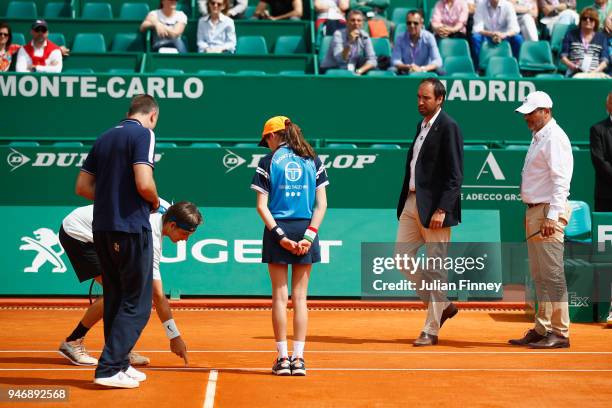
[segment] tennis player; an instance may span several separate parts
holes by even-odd
[[[159,266],[162,250],[163,236],[168,236],[173,243],[187,239],[202,222],[202,217],[197,207],[190,202],[179,202],[171,206],[161,199],[160,208],[164,213],[159,212],[150,215],[153,240],[153,301],[158,316],[170,341],[170,349],[188,364],[187,349],[173,318],[169,303],[164,293]],[[102,269],[94,247],[92,230],[93,214],[93,205],[76,208],[63,220],[59,235],[61,244],[67,254],[80,282],[84,282],[93,279],[102,284]],[[60,345],[59,353],[76,365],[97,365],[98,360],[89,354],[84,345],[85,334],[103,317],[103,298],[99,297],[87,310],[75,329]],[[148,365],[149,359],[132,351],[129,355],[131,365]]]
[[[312,264],[320,261],[318,231],[327,207],[326,191],[325,186],[329,184],[325,167],[303,136],[300,128],[284,116],[275,116],[265,123],[259,145],[269,148],[273,151],[259,161],[251,186],[257,193],[257,210],[265,224],[263,236],[262,262],[267,263],[272,286],[272,320],[278,354],[272,369],[273,374],[306,376],[304,353],[308,314],[306,299],[308,285]],[[288,265],[292,265],[292,287],[291,294],[294,310],[293,324],[294,340],[292,358],[288,357],[287,336]]]

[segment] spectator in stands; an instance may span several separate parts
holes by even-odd
[[[187,16],[181,11],[177,11],[177,0],[160,0],[160,8],[150,12],[142,23],[140,27],[141,32],[151,29],[153,34],[152,39],[152,50],[165,52],[167,48],[174,49],[180,53],[187,53],[187,48],[181,37],[187,24]]]
[[[425,72],[436,71],[442,75],[442,61],[434,35],[423,28],[423,18],[419,11],[412,10],[407,13],[406,20],[407,31],[398,38],[393,48],[392,57],[392,64],[393,68],[399,74],[408,74],[416,72]]]
[[[437,39],[444,38],[466,38],[466,27],[469,14],[468,5],[466,0],[438,0],[434,8],[433,14],[431,18],[431,28]]]
[[[372,42],[368,34],[363,30],[363,26],[365,18],[364,14],[358,10],[351,10],[348,15],[347,28],[338,30],[334,34],[330,47],[321,65],[322,70],[333,69],[345,69],[353,72],[358,75],[362,75],[377,66],[377,61]]]
[[[320,24],[324,24],[325,31],[323,35],[332,35],[337,29],[346,28],[346,23],[345,14],[349,7],[349,0],[314,0],[314,7],[317,14],[316,18],[315,27],[318,31]]]
[[[568,68],[565,76],[570,77],[578,75],[578,77],[599,77],[606,76],[604,73],[608,64],[608,41],[606,37],[602,32],[598,32],[599,24],[599,16],[597,11],[593,8],[587,7],[580,13],[580,23],[579,28],[569,31],[564,38],[561,55],[561,60]]]
[[[599,14],[599,20],[601,23],[600,30],[604,30],[605,26],[604,23],[609,15],[612,14],[612,0],[594,0],[594,5],[590,6],[597,10]]]
[[[545,25],[551,34],[554,26],[556,23],[564,24],[578,24],[578,19],[579,17],[576,11],[576,0],[539,0],[538,8],[540,13],[544,16],[540,20],[541,23]]]
[[[32,25],[31,30],[32,40],[18,51],[16,61],[16,72],[41,72],[58,73],[62,71],[63,61],[62,52],[59,46],[48,40],[48,26],[46,20],[38,19]]]
[[[352,10],[356,9],[364,13],[365,16],[369,19],[376,17],[385,19],[385,13],[390,4],[390,0],[350,0],[350,4],[349,8]]]
[[[472,56],[476,66],[478,68],[479,56],[483,41],[487,41],[492,44],[497,44],[507,40],[510,43],[514,57],[518,59],[521,45],[523,41],[520,31],[516,13],[511,3],[506,0],[483,0],[478,2],[474,17],[474,21],[472,37]]]
[[[254,18],[268,20],[301,20],[303,13],[303,9],[302,0],[260,0],[257,6],[254,14]]]
[[[226,15],[229,7],[228,0],[208,0],[208,14],[200,18],[198,23],[197,40],[198,52],[205,53],[234,53],[236,46],[236,34],[234,22],[231,18]]]
[[[13,56],[17,53],[20,48],[20,46],[16,44],[12,44],[12,31],[10,27],[7,23],[0,22],[0,72],[5,72],[9,70],[14,60]]]
[[[233,19],[241,19],[245,17],[245,13],[247,9],[248,5],[248,0],[228,0],[228,10],[224,14]],[[198,0],[199,9],[202,16],[204,17],[209,14],[208,7],[208,0]]]
[[[538,8],[536,0],[509,0],[513,3],[514,9],[517,15],[517,19],[519,24],[522,37],[526,41],[538,41],[538,33],[536,25],[538,14]]]
[[[612,212],[612,143],[610,143],[612,134],[612,91],[609,91],[606,102],[607,117],[590,128],[590,146],[592,163],[595,171],[594,211],[599,212]]]

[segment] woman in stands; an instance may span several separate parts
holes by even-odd
[[[4,72],[8,71],[11,67],[16,53],[19,50],[20,46],[16,44],[12,44],[12,32],[10,26],[4,22],[0,22],[0,72]]]
[[[205,53],[234,53],[236,46],[236,34],[234,21],[226,15],[229,9],[229,4],[228,0],[208,0],[208,13],[200,18],[198,23],[197,40],[198,52]]]
[[[181,11],[177,11],[177,0],[161,0],[159,9],[150,12],[140,26],[140,31],[143,32],[150,29],[152,30],[152,51],[187,53],[187,48],[181,37],[187,24],[187,16]]]
[[[265,122],[260,146],[268,147],[273,151],[260,160],[251,186],[257,193],[257,210],[265,224],[263,236],[262,262],[267,263],[272,286],[272,320],[278,354],[271,371],[277,375],[306,375],[306,369],[303,356],[307,327],[308,311],[306,302],[308,285],[312,264],[321,261],[318,232],[327,207],[325,187],[328,183],[325,167],[303,136],[300,128],[284,116],[276,116]],[[288,355],[287,336],[288,267],[292,264],[292,287],[291,296],[294,310],[293,325],[294,350],[290,360]]]
[[[587,7],[580,13],[580,23],[579,28],[569,31],[564,38],[561,56],[561,60],[568,68],[565,76],[588,77],[603,77],[608,63],[608,42],[605,34],[598,32],[599,24],[599,16],[597,11],[593,8]]]
[[[317,14],[316,18],[315,27],[318,31],[320,25],[323,24],[325,28],[324,35],[332,35],[338,29],[346,28],[346,19],[345,14],[349,7],[349,0],[314,0],[314,7]]]

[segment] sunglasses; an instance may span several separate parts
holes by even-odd
[[[420,25],[420,22],[418,22],[410,21],[405,24],[408,26],[416,26]]]
[[[36,32],[39,33],[45,33],[49,30],[48,29],[43,27],[39,27],[33,30]]]
[[[219,2],[210,2],[208,3],[212,6],[217,6],[222,7],[223,5],[223,3]]]
[[[9,37],[9,34],[7,33],[0,32],[0,37]]]
[[[584,17],[580,20],[585,21],[595,22],[595,18],[591,17]]]

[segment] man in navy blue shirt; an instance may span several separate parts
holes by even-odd
[[[152,96],[140,95],[133,98],[127,118],[101,135],[96,141],[82,167],[75,186],[77,194],[94,201],[93,234],[95,248],[103,270],[102,276],[104,289],[104,323],[105,345],[96,370],[94,383],[105,386],[124,388],[136,388],[147,376],[130,366],[128,355],[137,341],[150,316],[152,293],[153,245],[149,213],[159,208],[159,200],[153,175],[155,138],[154,131],[160,109]]]

